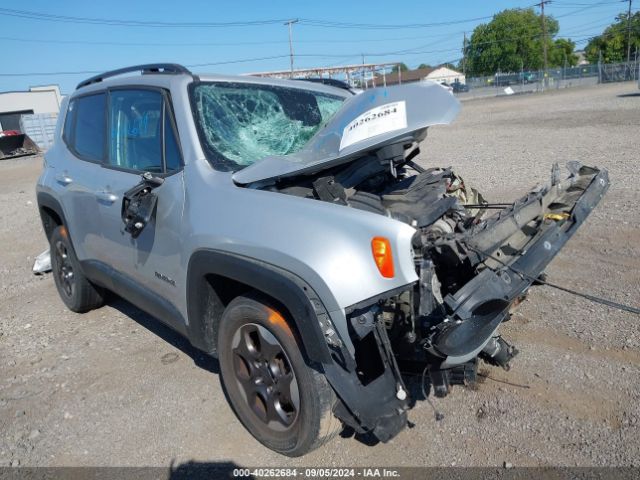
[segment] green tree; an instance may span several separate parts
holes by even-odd
[[[605,29],[601,35],[590,40],[585,49],[585,55],[587,60],[592,63],[598,63],[601,51],[602,55],[602,59],[603,63],[613,63],[627,61],[628,17],[627,13],[622,13],[616,17],[616,21]],[[634,12],[631,17],[631,57],[635,59],[635,51],[637,47],[640,51],[640,12]]]
[[[560,38],[554,41],[553,46],[548,52],[548,62],[550,66],[565,66],[571,67],[577,65],[579,57],[574,53],[575,47],[575,43],[569,39]]]
[[[467,73],[471,75],[490,75],[499,71],[504,72],[516,72],[522,69],[529,70],[535,70],[543,68],[543,43],[544,39],[541,16],[531,9],[508,9],[496,14],[488,24],[481,24],[476,27],[467,45],[466,62]],[[576,46],[569,40],[553,41],[559,30],[559,23],[551,16],[546,16],[546,38],[548,53],[548,63],[550,67],[564,65],[564,52],[566,52],[568,63],[573,61],[573,49],[567,52],[568,46]]]
[[[408,66],[404,63],[399,63],[399,64],[394,66],[392,69],[392,73],[394,73],[398,72],[398,67],[402,72],[410,70],[409,69]]]
[[[420,69],[427,68],[434,68],[431,65],[423,63],[422,63],[416,68]]]

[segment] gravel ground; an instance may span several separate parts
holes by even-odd
[[[640,465],[640,318],[543,287],[537,288],[502,331],[522,351],[509,372],[484,365],[484,381],[474,389],[456,387],[447,398],[432,401],[445,418],[436,422],[432,405],[421,400],[409,414],[415,428],[406,429],[388,444],[371,445],[353,438],[339,438],[303,458],[290,460],[264,448],[245,431],[228,407],[220,386],[216,362],[200,355],[183,340],[128,303],[117,299],[100,309],[80,316],[66,310],[58,297],[50,274],[38,278],[29,272],[35,256],[46,247],[35,205],[34,184],[41,167],[41,158],[33,157],[0,162],[0,313],[0,465],[53,466],[166,466],[194,460],[201,462],[231,462],[243,466],[450,466],[547,466]],[[628,83],[513,97],[468,101],[454,126],[433,128],[421,158],[423,165],[454,166],[491,201],[511,200],[536,183],[547,180],[552,163],[578,159],[584,163],[609,168],[612,184],[603,202],[547,270],[551,281],[629,304],[640,305],[640,211],[637,206],[640,140],[640,98],[636,85]]]

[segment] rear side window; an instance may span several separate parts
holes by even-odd
[[[67,145],[72,146],[72,137],[75,120],[75,114],[76,110],[75,105],[75,100],[69,103],[63,129],[63,139]]]
[[[75,151],[79,156],[87,160],[100,162],[104,157],[105,149],[105,110],[106,94],[99,94],[81,97],[74,100],[71,115],[75,115],[72,144]]]

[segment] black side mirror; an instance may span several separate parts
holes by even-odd
[[[157,195],[152,191],[164,182],[164,178],[153,176],[150,172],[146,172],[142,177],[142,181],[131,189],[124,193],[122,205],[121,216],[125,226],[125,231],[131,234],[132,238],[137,238],[146,226],[151,220],[155,212],[157,204]]]

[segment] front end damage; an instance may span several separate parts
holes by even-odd
[[[492,215],[484,215],[489,206],[476,191],[467,188],[461,178],[449,169],[432,169],[409,176],[381,192],[367,195],[366,209],[379,211],[412,224],[417,230],[413,243],[415,266],[419,281],[402,290],[352,306],[346,310],[350,339],[354,346],[353,356],[344,348],[334,354],[335,365],[329,367],[328,378],[339,378],[341,400],[335,414],[358,432],[371,432],[382,441],[390,439],[406,425],[406,411],[411,403],[403,378],[414,374],[427,381],[436,396],[445,397],[453,384],[474,384],[479,360],[509,370],[509,363],[518,350],[499,335],[499,325],[510,318],[512,312],[544,275],[545,268],[583,222],[604,195],[609,185],[607,171],[583,166],[574,161],[568,165],[569,177],[560,181],[558,167],[554,166],[550,184],[536,188],[511,204],[502,206]],[[361,208],[361,193],[345,193],[345,202],[356,208]],[[334,176],[333,187],[339,188]]]
[[[446,396],[450,384],[474,380],[478,358],[508,370],[510,360],[518,351],[496,333],[499,325],[510,318],[511,313],[541,276],[547,265],[575,232],[602,197],[609,185],[607,171],[569,164],[570,174],[566,180],[559,181],[556,167],[549,185],[536,189],[486,219],[480,219],[475,207],[462,204],[458,198],[447,213],[431,224],[420,226],[414,240],[415,264],[420,280],[408,290],[385,301],[372,304],[368,310],[384,324],[403,371],[419,373],[427,369],[436,396]],[[448,178],[446,172],[425,172],[417,177]],[[437,209],[439,203],[451,203],[446,193],[426,210]],[[361,320],[361,310],[350,318],[352,324]],[[441,186],[446,189],[446,180]]]
[[[418,281],[345,308],[349,342],[329,342],[333,362],[322,366],[339,399],[334,414],[357,432],[369,432],[386,442],[407,425],[406,412],[412,403],[404,379],[413,374],[428,382],[435,396],[446,397],[452,385],[474,383],[479,360],[508,369],[517,349],[499,335],[499,327],[525,297],[531,287],[543,282],[545,268],[579,227],[605,194],[610,182],[606,171],[569,162],[567,179],[562,180],[557,164],[552,169],[551,181],[509,204],[490,204],[449,168],[424,169],[414,162],[430,125],[450,122],[458,111],[454,98],[433,86],[386,90],[384,95],[354,98],[296,158],[270,157],[233,175],[239,185],[321,201],[383,215],[415,227],[413,258]],[[377,106],[392,101],[406,106],[407,114],[397,126],[386,124],[386,132],[345,147],[339,137],[362,121],[379,122]],[[428,115],[420,112],[429,96],[433,100]]]

